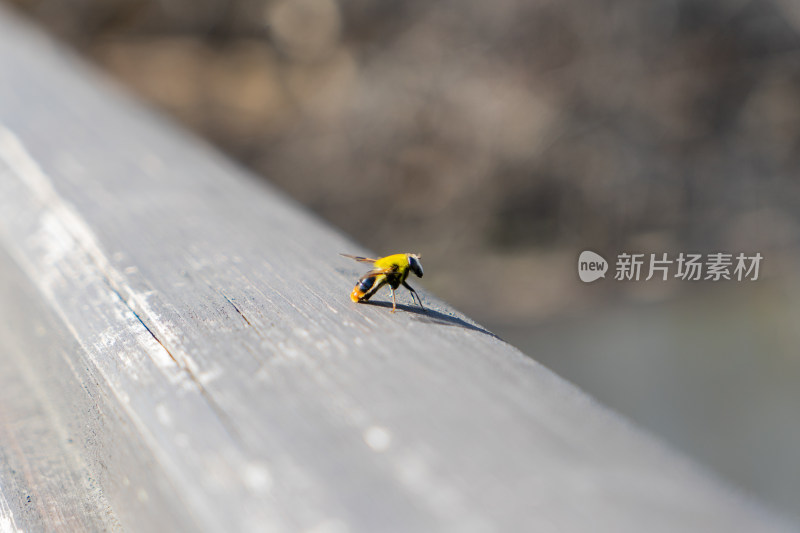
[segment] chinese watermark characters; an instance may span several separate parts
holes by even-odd
[[[681,252],[676,257],[670,258],[667,253],[659,254],[638,254],[620,253],[617,257],[615,279],[639,281],[640,279],[649,280],[656,278],[666,281],[670,275],[677,279],[693,281],[702,280],[712,281],[729,280],[741,281],[746,280],[754,281],[758,280],[760,263],[763,258],[760,253],[750,256],[740,253],[735,256],[729,253],[694,254]]]

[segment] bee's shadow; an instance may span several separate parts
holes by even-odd
[[[446,326],[454,326],[476,331],[499,340],[503,340],[493,333],[478,326],[465,321],[460,318],[434,310],[428,307],[423,310],[417,305],[412,306],[398,303],[396,307],[398,311],[403,311],[411,314],[413,319],[418,321]],[[392,305],[391,302],[383,301],[368,301],[361,304],[391,309]]]

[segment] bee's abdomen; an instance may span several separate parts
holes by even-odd
[[[375,283],[376,279],[375,277],[369,277],[361,280],[357,283],[353,290],[351,294],[351,301],[358,302],[366,297],[368,298],[367,294],[372,287]]]

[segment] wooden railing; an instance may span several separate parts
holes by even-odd
[[[9,14],[0,11],[0,458],[0,531],[301,531],[316,532],[777,531],[785,528],[778,519],[666,449],[477,324],[424,292],[425,313],[409,302],[392,315],[385,303],[354,305],[347,296],[361,268],[337,253],[366,253],[358,245],[160,117],[131,101],[68,53]]]

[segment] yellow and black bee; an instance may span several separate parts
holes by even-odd
[[[356,284],[350,296],[353,302],[365,302],[378,291],[385,284],[390,285],[393,306],[392,313],[396,311],[395,290],[401,285],[407,288],[423,310],[425,309],[417,293],[406,281],[410,272],[414,272],[419,277],[423,277],[423,270],[419,260],[421,255],[412,253],[400,253],[376,259],[362,257],[345,254],[340,255],[362,262],[372,263],[374,268],[361,277]]]

